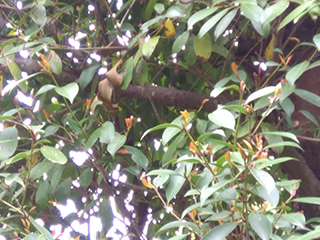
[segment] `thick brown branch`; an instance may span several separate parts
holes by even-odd
[[[193,109],[198,110],[205,99],[209,99],[209,101],[204,105],[203,110],[208,112],[212,112],[216,109],[217,105],[216,99],[205,94],[201,94],[197,93],[184,91],[176,89],[161,87],[149,86],[129,85],[127,89],[122,92],[122,96],[131,98],[144,99],[148,100],[149,95],[155,103],[159,103],[168,106],[173,106],[178,107],[184,109]]]

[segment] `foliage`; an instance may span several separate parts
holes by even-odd
[[[312,219],[307,223],[304,214],[296,210],[294,202],[319,204],[319,198],[295,198],[301,180],[288,180],[288,176],[280,170],[280,164],[295,159],[281,154],[285,147],[300,148],[293,119],[294,104],[290,97],[292,93],[319,107],[319,96],[295,85],[305,71],[320,66],[315,58],[320,46],[320,34],[314,34],[305,41],[285,34],[285,30],[304,20],[306,15],[317,18],[320,4],[315,1],[184,1],[123,1],[123,6],[117,7],[120,1],[9,1],[2,2],[0,23],[2,27],[0,39],[1,88],[2,96],[0,103],[3,130],[0,134],[0,197],[1,235],[24,239],[56,239],[63,236],[51,227],[58,224],[75,239],[85,239],[88,234],[83,228],[100,238],[151,239],[155,237],[162,239],[310,239],[320,235],[318,219]],[[207,95],[197,109],[187,110],[180,107],[190,103],[189,91]],[[293,59],[293,55],[301,45],[310,50],[303,60]],[[71,201],[77,209],[65,216],[57,210]],[[158,101],[154,96],[161,87],[167,87],[167,93]],[[183,99],[170,95],[171,88],[183,90]],[[309,111],[302,111],[305,116],[318,127],[317,119]],[[90,225],[94,219],[102,222],[97,234]],[[173,98],[173,103],[168,106],[156,103]],[[285,41],[295,44],[280,48]],[[83,227],[73,228],[76,220]],[[129,89],[137,96],[130,99]],[[262,71],[264,61],[269,70]],[[209,103],[217,107],[207,110]],[[243,39],[252,45],[246,48]],[[253,62],[258,62],[260,66],[254,67]]]

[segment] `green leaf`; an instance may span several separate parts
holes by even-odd
[[[275,18],[283,13],[289,5],[289,1],[287,0],[281,0],[270,6],[265,9],[264,10],[261,15],[260,17],[260,21],[263,26],[267,26],[266,25],[274,20],[275,20]]]
[[[315,226],[315,229],[305,234],[296,236],[297,235],[292,235],[292,236],[287,239],[289,240],[303,240],[318,239],[316,238],[320,236],[320,228],[319,226]]]
[[[276,86],[269,86],[258,90],[254,92],[250,95],[249,96],[247,99],[245,104],[251,103],[250,102],[262,97],[268,95],[272,93],[274,93],[275,87]]]
[[[59,150],[53,147],[49,146],[42,146],[40,150],[44,157],[50,161],[54,163],[63,164],[67,163],[67,159],[65,155]]]
[[[238,226],[238,222],[228,222],[230,223],[225,223],[221,225],[215,227],[204,236],[201,240],[213,240],[211,239],[218,240],[224,240],[226,236],[227,236]]]
[[[318,51],[320,51],[320,34],[316,34],[315,36],[314,34],[313,41],[317,47]]]
[[[271,144],[278,143],[282,143],[283,141],[281,133],[276,133],[277,131],[274,125],[273,125],[269,123],[262,123],[261,126],[262,132],[266,132],[268,134],[264,135],[264,136],[270,145]],[[283,152],[284,146],[283,146],[280,144],[277,146],[276,147],[276,152],[280,154],[281,153]],[[294,138],[293,134],[290,134],[286,135],[285,133],[286,137],[293,138]],[[296,141],[296,138],[295,139]]]
[[[181,130],[183,129],[179,126],[175,124],[170,123],[167,123],[159,125],[147,130],[148,131],[145,131],[140,140],[141,140],[148,134],[154,131],[162,129],[171,127],[174,128],[179,128],[177,129]]]
[[[93,171],[92,173],[91,168],[87,168],[81,173],[80,178],[80,184],[81,186],[86,188],[87,187],[91,184],[93,177]]]
[[[80,76],[76,81],[79,85],[81,90],[83,90],[92,80],[96,72],[96,70],[101,66],[98,64],[96,65],[94,65],[82,71],[81,75]]]
[[[156,3],[154,7],[155,11],[159,14],[161,14],[165,9],[164,4],[160,3]]]
[[[314,2],[312,1],[308,1],[303,3],[288,14],[281,22],[278,28],[278,31],[289,23],[296,18],[307,8]]]
[[[240,9],[244,16],[250,20],[253,21],[258,22],[260,21],[260,17],[263,11],[263,10],[258,4],[254,2],[255,3],[245,3],[241,4],[241,5]]]
[[[189,234],[181,234],[183,235],[178,235],[170,238],[167,240],[180,240],[187,239],[187,238]]]
[[[27,235],[24,239],[25,240],[45,240],[47,239],[43,236],[37,233],[31,233]]]
[[[58,87],[55,86],[50,84],[47,84],[45,85],[39,89],[35,95],[36,96],[40,95],[49,91]]]
[[[194,42],[196,37],[192,34],[191,34],[188,39],[187,43],[186,44],[185,51],[183,51],[183,57],[187,65],[187,66],[191,66],[196,63],[197,58],[195,54],[194,47]]]
[[[198,203],[188,206],[183,212],[181,216],[181,220],[182,219],[190,212],[195,209],[197,209],[203,206],[204,206],[214,203],[223,201],[223,199],[217,198],[215,199],[211,199],[207,200],[201,205],[202,204],[198,202]]]
[[[71,189],[72,183],[72,179],[73,178],[69,177],[66,179],[58,185],[54,193],[54,197],[56,198],[58,202],[65,202],[70,196]]]
[[[124,64],[123,71],[122,69],[123,74],[124,78],[123,76],[122,90],[125,90],[128,86],[132,79],[132,77],[134,66],[134,61],[133,57],[131,57],[127,59]]]
[[[236,9],[234,9],[224,16],[218,24],[215,29],[214,36],[216,41],[220,35],[223,34],[231,22],[234,18],[238,11],[237,7]]]
[[[200,39],[212,28],[217,24],[220,20],[229,10],[230,9],[226,8],[215,15],[208,20],[201,28],[198,35]]]
[[[293,134],[289,132],[273,131],[275,132],[264,132],[264,131],[260,134],[265,135],[272,135],[279,136],[291,139],[297,142],[298,144],[299,142],[299,141],[296,136],[296,135]],[[265,130],[269,129],[267,128],[263,129]]]
[[[49,194],[50,186],[49,188],[49,183],[46,179],[46,181],[42,182],[39,186],[36,193],[36,199],[35,197],[36,202],[41,208],[45,208],[47,205],[49,198]]]
[[[156,169],[158,170],[153,170],[146,174],[146,176],[151,176],[155,175],[159,176],[166,175],[177,175],[181,176],[181,174],[173,170],[167,169]]]
[[[300,198],[296,198],[291,200],[291,201],[303,203],[313,204],[320,205],[320,198],[318,197],[302,197]]]
[[[51,52],[52,56],[51,54],[51,59],[49,61],[49,65],[51,68],[53,72],[54,73],[58,75],[62,72],[62,62],[60,58],[56,53],[56,52],[53,51]]]
[[[155,36],[157,37],[150,38],[149,41],[145,42],[142,47],[142,54],[148,59],[150,58],[156,47],[160,38],[160,36]]]
[[[180,35],[177,37],[172,46],[172,53],[179,53],[182,49],[183,46],[186,45],[187,42],[189,37],[189,31],[186,31],[184,32]]]
[[[261,214],[251,213],[249,216],[249,220],[250,224],[254,230],[260,237],[263,240],[269,240],[272,233],[272,227],[270,222],[267,217]]]
[[[288,71],[285,78],[286,78],[291,85],[293,85],[298,78],[306,71],[310,63],[309,61],[305,61],[305,62],[300,63],[296,65]]]
[[[17,80],[21,79],[21,71],[17,64],[10,59],[8,57],[7,62],[7,64],[10,71],[10,72],[15,80]]]
[[[141,151],[134,147],[128,146],[124,146],[125,148],[131,155],[132,160],[141,167],[146,170],[147,166],[148,166],[149,162],[147,158]]]
[[[288,214],[283,214],[280,219],[287,221],[293,225],[297,226],[303,229],[305,229],[305,224],[306,220],[304,215],[300,213],[286,213]]]
[[[58,94],[68,99],[69,99],[70,102],[73,103],[73,101],[77,94],[78,94],[79,88],[78,84],[73,82],[74,83],[70,83],[62,87],[56,87],[55,90]]]
[[[45,138],[55,133],[59,130],[59,126],[57,125],[49,125],[47,128],[46,126],[45,133],[43,136],[43,138]]]
[[[197,35],[194,41],[194,52],[198,59],[199,59],[202,61],[206,61],[210,58],[212,50],[212,43],[211,38],[209,34],[205,34],[201,39],[199,36],[200,35]]]
[[[264,160],[266,161],[261,164],[255,166],[256,169],[262,169],[266,167],[273,166],[277,164],[278,164],[289,161],[293,160],[297,160],[297,159],[289,157],[280,157],[282,158],[277,158],[273,160],[265,159],[263,159]],[[262,160],[262,159],[257,160],[259,161],[260,160]]]
[[[41,26],[46,20],[46,10],[44,6],[43,5],[37,4],[38,5],[34,5],[31,9],[31,17],[33,21],[37,24]]]
[[[17,148],[18,142],[18,130],[14,127],[7,127],[7,128],[3,130],[0,134],[0,161],[1,161],[5,160],[13,155]]]
[[[231,182],[232,182],[232,178],[231,180],[223,180],[217,183],[215,183],[215,185],[211,187],[205,188],[202,189],[200,197],[201,207],[205,201],[206,200],[214,193],[225,186]]]
[[[154,9],[155,3],[156,5],[157,0],[152,0],[148,1],[148,2],[145,12],[145,19],[148,20],[149,20]]]
[[[208,115],[208,117],[210,120],[211,121],[219,126],[224,127],[230,129],[234,129],[235,123],[235,119],[232,113],[225,109],[218,109]]]
[[[113,139],[116,132],[115,133],[115,128],[113,123],[109,121],[106,121],[100,128],[100,134],[102,134],[98,137],[100,137],[100,142],[103,143],[109,144],[112,140]]]
[[[25,186],[23,180],[20,178],[19,173],[10,173],[12,174],[7,174],[9,175],[5,176],[5,182],[4,180],[5,184],[6,184],[10,186],[11,184],[16,182],[17,183],[21,185],[23,187]]]
[[[32,216],[29,216],[29,220],[31,221],[32,225],[36,226],[37,230],[44,236],[46,240],[54,240],[52,234],[45,228],[41,226],[36,222]],[[39,240],[38,238],[37,240]]]
[[[126,137],[126,136],[118,134],[117,133],[107,147],[107,151],[110,153],[113,158],[114,158],[115,154],[125,143],[127,138]]]
[[[272,176],[268,173],[262,170],[254,168],[251,168],[250,171],[256,180],[266,189],[268,194],[270,194],[273,190],[275,187],[275,182]]]
[[[144,85],[144,84],[148,83],[148,66],[146,62],[143,58],[141,58],[138,63],[136,67],[136,82],[140,84],[140,85]]]
[[[188,23],[188,29],[192,29],[194,24],[202,20],[212,14],[220,8],[216,7],[212,7],[210,8],[203,9],[199,11],[198,11],[189,18]]]
[[[294,93],[301,98],[318,107],[320,107],[320,97],[317,95],[309,91],[302,89],[295,89]]]
[[[106,233],[113,225],[114,216],[113,213],[110,200],[108,199],[104,199],[102,203],[101,203],[99,207],[98,216],[101,220],[103,227],[103,231]]]
[[[166,18],[172,18],[185,17],[185,15],[181,10],[179,7],[175,6],[171,7],[167,10],[167,13],[163,15]]]
[[[160,228],[157,233],[159,234],[160,233],[169,230],[167,229],[177,228],[182,226],[186,226],[192,228],[197,228],[197,227],[193,222],[179,221],[171,221]]]
[[[190,171],[191,171],[192,164],[181,164],[181,166],[175,170],[179,175],[173,175],[171,176],[168,184],[165,190],[166,197],[167,199],[167,203],[169,203],[178,193],[186,180],[183,176],[184,176],[184,174],[188,176]],[[188,171],[186,172],[185,173],[185,168]]]
[[[272,206],[276,207],[278,205],[280,197],[279,196],[279,192],[277,188],[275,187],[269,194],[267,191],[264,187],[260,186],[257,186],[257,190],[259,194],[264,200],[268,201],[271,205]]]
[[[294,142],[288,141],[284,141],[282,142],[277,142],[270,144],[263,148],[265,149],[262,150],[266,150],[273,147],[287,146],[291,147],[295,147],[300,149],[303,150],[301,147],[301,146]]]
[[[43,161],[39,163],[34,167],[31,169],[30,174],[30,179],[37,179],[43,176],[43,174],[48,172],[54,165],[54,163],[49,161],[50,160],[44,159]]]

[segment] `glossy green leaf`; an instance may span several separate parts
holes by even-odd
[[[201,28],[198,35],[200,39],[206,34],[207,34],[210,29],[214,27],[229,10],[230,9],[226,8],[215,15],[208,20]]]
[[[178,235],[170,238],[167,240],[182,240],[187,239],[187,238],[189,234],[181,234],[183,235]]]
[[[36,96],[40,95],[49,91],[56,88],[56,86],[49,84],[47,84],[45,85],[39,89],[35,95]]]
[[[219,126],[224,127],[230,129],[234,129],[235,125],[235,119],[232,113],[225,109],[218,109],[208,115],[208,117],[210,120],[211,121]]]
[[[155,11],[159,14],[161,14],[165,9],[165,8],[164,4],[160,3],[156,3],[154,7]]]
[[[13,127],[7,127],[7,128],[3,130],[0,134],[0,161],[1,161],[5,160],[13,155],[17,148],[18,142],[18,132],[17,128]]]
[[[82,71],[82,72],[80,76],[76,81],[79,85],[81,90],[82,90],[92,81],[97,69],[101,66],[98,64],[96,65],[94,65]]]
[[[86,188],[87,187],[91,184],[93,177],[93,171],[91,171],[91,168],[87,168],[81,173],[80,178],[80,184],[81,186]]]
[[[274,86],[268,86],[270,87],[266,87],[258,90],[254,92],[250,95],[249,96],[247,99],[245,104],[247,104],[257,99],[270,94],[274,92],[275,88]]]
[[[184,51],[183,52],[183,57],[187,65],[187,66],[191,66],[196,63],[197,57],[194,50],[194,45],[195,39],[196,37],[192,34],[191,34],[188,39],[185,46],[186,46]]]
[[[34,167],[31,169],[30,174],[30,179],[36,179],[42,177],[44,173],[47,173],[54,165],[54,163],[46,159],[43,160],[43,161],[39,163]]]
[[[134,64],[134,60],[132,56],[125,61],[123,69],[123,76],[122,90],[125,90],[128,86],[132,79],[133,75]]]
[[[175,170],[179,175],[173,175],[171,176],[168,184],[165,190],[166,199],[168,204],[178,193],[181,189],[183,185],[186,180],[183,176],[184,176],[184,174],[188,176],[190,171],[191,171],[192,164],[180,164],[182,165]],[[184,171],[187,170],[187,172]]]
[[[55,125],[49,125],[47,128],[46,126],[45,133],[43,136],[45,138],[51,135],[56,133],[59,129],[59,126]]]
[[[200,198],[201,205],[214,193],[225,186],[231,182],[232,182],[232,178],[231,180],[223,180],[219,182],[214,184],[214,186],[202,189],[201,193]]]
[[[293,85],[298,79],[307,69],[310,63],[309,61],[305,61],[305,62],[300,63],[296,65],[288,71],[285,78],[286,78],[291,85]]]
[[[136,82],[140,84],[140,85],[144,85],[144,84],[148,83],[148,66],[146,62],[143,58],[141,58],[136,67]]]
[[[278,30],[279,30],[285,26],[296,18],[303,12],[305,11],[305,9],[309,7],[313,2],[314,1],[308,1],[301,4],[301,5],[297,7],[286,16],[281,22],[278,28]]]
[[[275,206],[274,207],[278,205],[280,197],[278,189],[275,187],[269,194],[267,191],[264,187],[260,186],[257,186],[257,190],[259,194],[264,200],[268,201],[271,205],[271,206]]]
[[[289,141],[282,141],[284,142],[280,142],[267,145],[264,149],[265,150],[266,150],[273,147],[287,146],[291,147],[295,147],[300,149],[303,150],[300,145],[299,145],[296,143]]]
[[[141,140],[148,134],[154,131],[162,129],[171,127],[172,128],[179,128],[177,129],[181,130],[183,129],[179,126],[175,124],[170,123],[167,123],[159,125],[147,130],[148,131],[145,131],[141,138]]]
[[[67,163],[67,157],[59,150],[53,147],[49,146],[42,146],[40,150],[44,157],[50,161],[54,163],[63,164]]]
[[[148,59],[150,58],[156,47],[160,38],[160,36],[156,36],[149,39],[149,40],[142,45],[142,54]]]
[[[47,180],[43,182],[39,185],[39,186],[37,190],[35,199],[37,204],[38,205],[42,208],[45,208],[48,202],[49,198],[49,190],[50,190],[49,186],[49,182]]]
[[[177,37],[172,46],[172,53],[179,53],[182,49],[183,46],[185,46],[188,40],[189,36],[189,31],[186,31],[184,32],[180,35]]]
[[[193,228],[197,228],[197,227],[193,222],[179,221],[171,221],[160,228],[157,233],[159,234],[160,233],[169,230],[167,229],[177,228],[183,226],[187,226]]]
[[[227,236],[238,226],[238,222],[228,222],[230,223],[225,223],[221,225],[215,227],[206,234],[201,240],[213,240],[211,239],[218,240],[224,240],[226,236]]]
[[[188,29],[192,29],[193,25],[198,22],[202,20],[212,14],[220,8],[217,7],[210,7],[212,8],[203,9],[199,11],[198,11],[191,16],[188,21]]]
[[[113,158],[114,158],[115,154],[125,143],[127,138],[126,137],[126,136],[118,134],[117,133],[107,147],[107,151],[110,153]]]
[[[21,185],[23,187],[25,186],[23,180],[20,178],[19,173],[11,173],[6,176],[5,177],[5,182],[4,180],[5,184],[7,184],[9,186],[13,184],[13,183],[17,183]]]
[[[46,18],[46,10],[44,6],[40,4],[36,4],[38,5],[34,5],[31,10],[31,15],[30,15],[32,19],[35,23],[39,25],[43,25],[44,22],[45,24]]]
[[[319,124],[316,118],[309,112],[305,110],[300,110],[299,112],[301,113],[313,123],[317,126],[319,127]]]
[[[54,240],[53,236],[52,235],[45,227],[41,226],[36,222],[32,216],[30,216],[28,217],[32,225],[36,226],[37,230],[44,236],[46,240]]]
[[[305,228],[305,226],[306,220],[304,215],[300,213],[287,213],[282,215],[281,218],[282,219],[286,221],[287,221],[293,225],[294,225],[303,229]]]
[[[166,14],[162,15],[166,18],[172,18],[185,17],[185,15],[181,10],[180,8],[176,6],[174,6],[170,7],[167,11]]]
[[[309,91],[302,89],[295,89],[294,93],[301,98],[318,107],[320,107],[320,97],[317,95]]]
[[[181,216],[181,220],[182,219],[190,212],[195,209],[201,208],[201,206],[207,206],[208,205],[214,203],[223,201],[221,200],[223,199],[218,199],[218,198],[216,199],[212,199],[206,200],[203,204],[203,205],[200,204],[202,203],[199,203],[199,202],[189,206],[184,210]]]
[[[255,166],[255,168],[260,169],[262,169],[266,167],[273,166],[277,164],[278,164],[289,161],[293,160],[297,160],[297,159],[289,157],[280,157],[282,158],[277,158],[273,160],[265,159],[265,162],[264,162],[260,164]],[[260,158],[258,161],[261,160]]]
[[[61,59],[57,54],[56,52],[52,51],[51,54],[51,59],[49,61],[49,65],[51,68],[53,72],[54,73],[58,75],[62,72],[62,63]]]
[[[299,142],[299,141],[296,136],[296,135],[293,134],[289,132],[273,131],[272,132],[262,131],[262,134],[265,135],[270,135],[279,136],[291,139],[297,142],[298,144]],[[266,130],[269,128],[264,128],[264,130]]]
[[[98,217],[100,218],[103,225],[103,230],[107,232],[113,225],[114,216],[113,213],[110,200],[105,198],[99,206]]]
[[[306,233],[302,235],[298,234],[300,235],[293,235],[287,239],[290,240],[304,240],[317,239],[320,235],[320,228],[319,226],[315,226],[315,229],[310,231],[311,232]]]
[[[313,41],[317,47],[318,51],[320,51],[320,34],[316,34],[315,36],[314,34]]]
[[[263,11],[263,9],[255,2],[253,3],[245,3],[241,4],[241,5],[240,9],[244,16],[250,20],[257,22],[261,21],[260,20],[260,17]]]
[[[254,168],[251,168],[250,171],[256,180],[266,189],[268,194],[270,194],[273,190],[275,187],[275,182],[272,176],[268,173],[263,170],[258,169]]]
[[[103,143],[109,144],[112,140],[115,134],[115,128],[113,123],[109,121],[106,121],[100,128],[100,142]]]
[[[149,160],[147,158],[141,151],[134,147],[129,146],[125,146],[125,148],[131,155],[132,160],[141,167],[146,170],[147,167],[149,163]]]
[[[276,19],[276,17],[277,17],[283,13],[289,5],[289,1],[287,0],[281,0],[268,7],[263,11],[260,17],[260,22],[261,22],[263,26],[265,26],[269,23]]]
[[[182,176],[181,174],[173,170],[167,169],[156,169],[158,170],[153,170],[147,173],[146,176],[151,176],[155,175],[159,176],[164,175],[177,175]]]
[[[201,39],[198,34],[194,41],[194,52],[198,59],[202,61],[206,61],[210,58],[212,50],[212,42],[211,38],[209,34],[205,34]]]
[[[183,147],[187,140],[186,134],[185,132],[181,132],[172,142],[168,147],[167,151],[164,153],[161,160],[162,164],[163,167],[170,163],[176,157],[178,148]]]
[[[25,240],[45,240],[47,239],[43,236],[37,233],[31,233],[27,235],[24,239]]]
[[[7,62],[7,64],[10,72],[15,80],[17,80],[21,79],[21,71],[18,65],[10,59],[8,57]],[[25,92],[27,89],[27,85],[26,87],[24,80],[22,84],[19,84],[19,85]],[[18,84],[18,82],[16,83]]]
[[[72,184],[72,180],[73,181],[71,177],[69,177],[66,179],[58,185],[54,193],[54,197],[60,202],[65,202],[70,196],[71,188]]]
[[[56,87],[55,90],[59,95],[64,97],[68,99],[69,99],[70,102],[73,103],[73,101],[77,94],[78,94],[79,88],[78,84],[74,83],[70,83],[62,87]]]
[[[272,227],[270,222],[267,217],[262,214],[252,213],[249,216],[249,222],[253,229],[259,236],[262,240],[269,240],[272,233]]]
[[[220,35],[224,33],[231,22],[234,18],[238,11],[238,9],[233,9],[233,10],[229,12],[229,13],[225,15],[217,25],[215,29],[214,35],[216,40],[220,37]]]
[[[152,13],[154,9],[154,7],[157,2],[157,0],[152,0],[148,1],[148,2],[145,12],[145,18],[146,20],[150,19]]]
[[[156,177],[153,180],[153,185],[157,188],[166,183],[169,179],[169,175],[160,175]]]
[[[290,200],[295,202],[306,203],[311,204],[320,205],[320,198],[318,197],[299,197],[301,198],[297,198]]]

